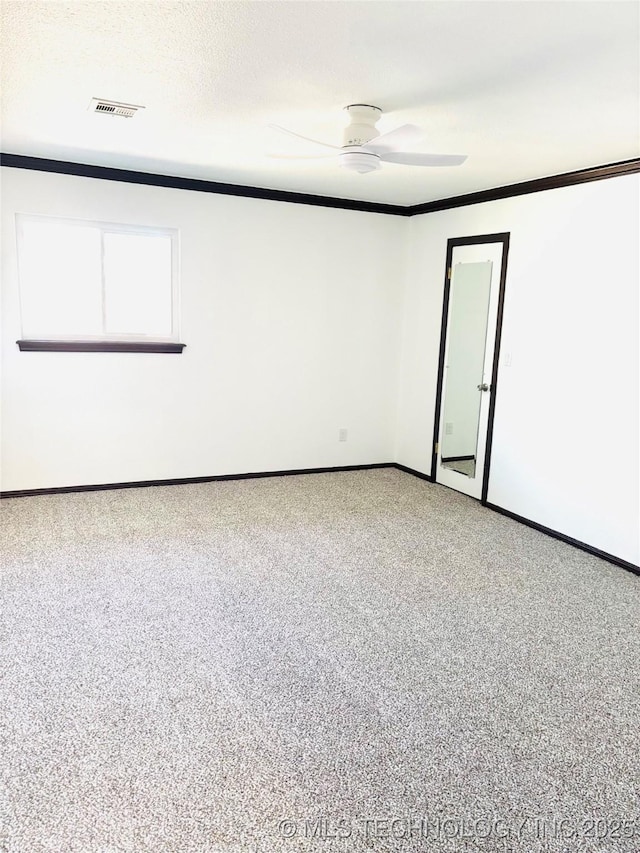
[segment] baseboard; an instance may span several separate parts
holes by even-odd
[[[393,468],[428,482],[433,482],[432,476],[398,463],[389,462],[358,465],[337,466],[221,475],[114,483],[69,486],[5,491],[0,493],[1,499],[83,492],[162,486],[184,485],[223,481],[337,472]],[[485,507],[556,539],[600,558],[635,574],[640,576],[640,567],[627,561],[491,503],[486,501]]]
[[[635,574],[640,576],[640,567],[630,562],[603,551],[595,547],[538,523],[491,503],[487,502],[483,505],[489,509],[565,543],[598,557]]]
[[[556,539],[579,549],[633,573],[640,576],[640,567],[630,562],[559,532],[489,502],[484,502],[484,507],[505,516]],[[427,475],[396,462],[394,468],[430,482],[434,482],[430,475]]]
[[[441,463],[456,461],[468,461],[475,460],[476,457],[473,455],[460,455],[462,456],[441,457]]]
[[[82,492],[163,486],[183,485],[222,481],[324,473],[391,468],[396,467],[393,462],[369,464],[282,470],[274,471],[205,476],[197,477],[124,482],[116,483],[83,485],[30,489],[5,491],[0,493],[1,499]]]
[[[416,477],[429,482],[433,482],[433,479],[430,474],[426,474],[399,463],[393,463],[393,467],[399,470],[412,475]]]

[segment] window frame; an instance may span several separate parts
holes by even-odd
[[[21,338],[17,343],[21,351],[110,352],[170,352],[181,353],[185,346],[180,340],[180,300],[179,277],[180,264],[179,253],[179,229],[162,226],[154,226],[26,213],[15,213],[18,278],[18,290]],[[106,322],[106,293],[104,239],[106,234],[121,234],[170,237],[171,251],[171,334],[167,336],[104,332],[99,335],[63,334],[50,334],[45,338],[25,337],[25,321],[23,309],[23,288],[21,270],[21,260],[24,256],[24,224],[28,222],[40,222],[97,229],[100,234],[101,312],[103,330]]]

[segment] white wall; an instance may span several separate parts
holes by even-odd
[[[410,219],[410,250],[407,268],[396,456],[397,461],[423,472],[430,473],[434,409],[446,249],[448,238],[507,231],[511,233],[500,367],[488,501],[636,564],[639,560],[638,438],[639,432],[638,284],[639,280],[639,177],[633,175],[420,216]],[[506,354],[511,353],[511,367],[505,367]]]
[[[406,221],[398,217],[207,194],[4,168],[2,191],[2,488],[8,490],[382,462],[393,458],[397,369]],[[183,355],[30,353],[17,351],[20,331],[14,224],[15,212],[53,215],[180,228]],[[350,431],[347,443],[337,442],[340,427]]]
[[[638,563],[638,176],[629,176],[406,219],[382,215],[221,196],[4,168],[2,218],[2,488],[8,490],[395,461],[429,473],[447,238],[510,231],[511,238],[489,501],[624,559]],[[182,339],[188,345],[183,355],[20,353],[15,343],[20,334],[14,224],[15,211],[180,228],[182,258]],[[347,443],[336,441],[339,428],[350,430]]]

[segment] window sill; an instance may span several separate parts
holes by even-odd
[[[35,352],[104,352],[135,353],[168,353],[181,354],[186,345],[182,343],[162,342],[120,341],[71,341],[49,340],[19,340],[16,342],[20,351]]]

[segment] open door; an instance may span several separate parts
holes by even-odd
[[[478,499],[486,500],[490,454],[491,432],[493,417],[509,234],[498,234],[448,240],[448,247],[436,413],[432,476],[435,481]]]

